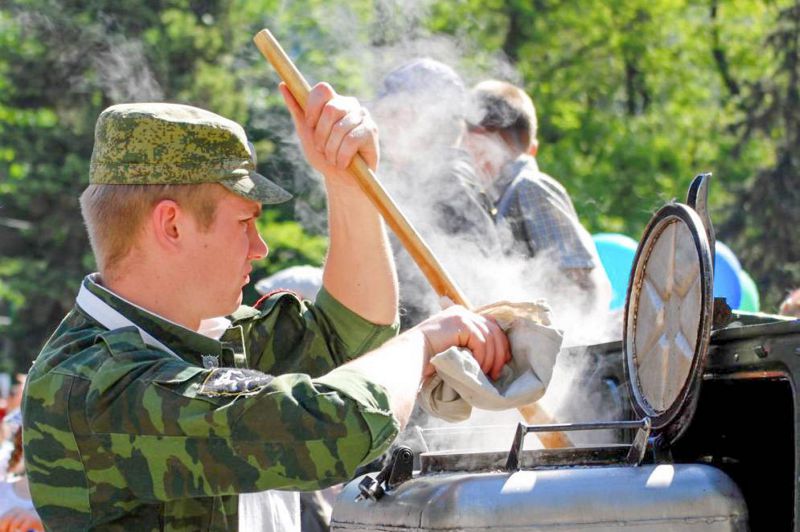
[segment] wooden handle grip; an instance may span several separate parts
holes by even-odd
[[[439,296],[446,296],[456,303],[471,309],[469,302],[413,227],[399,209],[362,158],[357,154],[348,169],[353,174],[363,191],[375,206],[424,274],[428,281]],[[254,42],[263,55],[271,64],[302,108],[305,109],[311,87],[284,51],[278,42],[266,28],[255,35]]]

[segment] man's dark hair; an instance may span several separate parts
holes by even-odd
[[[471,107],[468,117],[469,127],[474,130],[483,130],[491,132],[498,132],[511,147],[522,152],[527,152],[536,139],[537,123],[534,105],[529,96],[521,89],[509,83],[496,80],[487,80],[476,85],[471,92]]]

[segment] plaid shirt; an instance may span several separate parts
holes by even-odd
[[[538,165],[533,157],[524,155],[505,166],[500,176],[492,185],[488,193],[494,206],[495,219],[499,226],[509,228],[513,238],[511,242],[504,242],[504,248],[508,251],[515,251],[532,256],[546,250],[557,256],[561,270],[582,269],[592,269],[600,264],[596,249],[590,235],[581,224],[569,196],[563,186],[551,177],[539,171]]]

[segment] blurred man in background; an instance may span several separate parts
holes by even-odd
[[[465,257],[484,258],[496,256],[500,249],[495,225],[481,204],[479,183],[470,157],[459,145],[466,130],[464,115],[467,105],[467,91],[461,78],[451,67],[430,58],[416,58],[390,71],[381,81],[377,99],[370,108],[380,129],[383,161],[381,181],[448,271],[457,271],[452,260],[463,261]],[[393,240],[400,287],[401,327],[407,329],[439,310],[438,299],[419,270],[399,243]]]
[[[471,91],[471,107],[468,113],[469,128],[462,144],[472,156],[487,197],[486,205],[497,225],[504,250],[507,254],[531,257],[546,257],[554,263],[557,275],[544,285],[552,286],[563,297],[548,297],[549,302],[557,309],[564,296],[562,289],[581,295],[582,304],[595,309],[607,309],[610,299],[610,284],[601,264],[591,236],[581,224],[571,200],[564,187],[552,177],[540,171],[535,157],[538,149],[536,112],[530,97],[521,89],[504,81],[488,80],[477,84]]]
[[[800,287],[791,291],[781,304],[779,308],[779,314],[783,315],[792,316],[800,318]]]

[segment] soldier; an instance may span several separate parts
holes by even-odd
[[[397,330],[397,289],[385,231],[378,214],[345,170],[357,151],[374,170],[378,160],[376,127],[356,100],[337,95],[327,84],[314,87],[305,114],[283,85],[281,90],[292,114],[307,160],[323,175],[328,195],[330,244],[321,291],[312,305],[283,292],[264,299],[254,308],[239,305],[252,263],[269,251],[254,226],[262,205],[286,201],[290,194],[256,172],[253,149],[239,125],[205,110],[173,104],[128,104],[109,107],[98,119],[88,187],[81,196],[81,208],[100,272],[84,279],[74,306],[43,349],[30,371],[24,398],[24,443],[33,500],[46,528],[60,530],[108,529],[147,530],[235,530],[238,524],[237,494],[271,489],[315,489],[348,479],[358,465],[382,453],[408,418],[421,377],[430,373],[429,356],[454,345],[470,347],[486,371],[496,377],[508,357],[508,342],[496,324],[456,306],[383,345]]]

